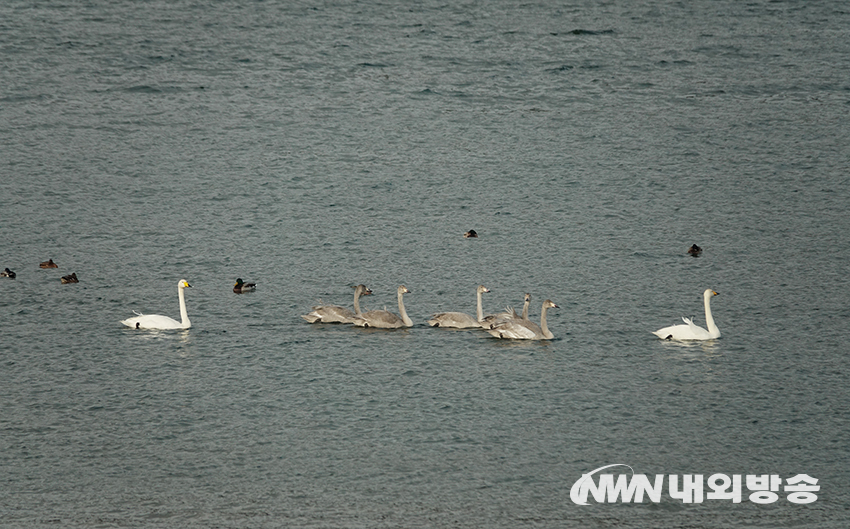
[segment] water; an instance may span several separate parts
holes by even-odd
[[[841,2],[632,2],[621,5],[469,3],[115,2],[108,4],[6,2],[0,9],[0,259],[19,276],[0,281],[0,527],[846,527],[848,520],[848,242],[849,14]],[[574,505],[568,493],[582,473],[616,462],[647,474],[810,474],[822,485],[816,503],[760,505],[714,500],[688,506],[666,495],[661,503]],[[430,329],[424,321],[435,310],[474,311],[475,287],[483,282],[488,313],[533,294],[532,319],[546,297],[561,305],[548,319],[556,340],[543,343],[504,343],[479,332]],[[394,332],[308,324],[299,317],[318,301],[350,304],[351,285],[363,282],[376,292],[363,300],[367,308],[393,307],[399,283],[413,290],[405,299],[415,327]],[[681,344],[658,341],[649,332],[691,315],[704,326],[700,293],[707,287],[721,292],[711,306],[724,337],[709,343]],[[178,317],[176,282],[188,279],[187,306],[194,327],[184,332],[135,332],[118,324],[135,310]],[[256,293],[238,296],[229,291],[236,277],[260,283]],[[61,286],[59,277],[74,271],[81,283]],[[695,242],[705,249],[698,259],[684,253]],[[60,264],[57,270],[37,269],[48,257]]]

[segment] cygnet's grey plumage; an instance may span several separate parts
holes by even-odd
[[[531,299],[531,295],[527,292],[524,296],[523,312],[521,316],[511,307],[506,308],[505,312],[486,316],[482,321],[482,326],[486,329],[493,328],[506,322],[515,319],[519,319],[528,320],[528,310]]]
[[[479,285],[476,290],[477,304],[477,318],[465,313],[457,312],[446,312],[434,314],[430,320],[428,320],[428,324],[434,327],[455,328],[477,328],[482,327],[483,314],[482,299],[482,294],[490,291],[485,286]]]
[[[520,318],[507,321],[487,331],[492,336],[503,339],[516,339],[535,340],[554,339],[553,334],[549,331],[547,323],[547,312],[549,308],[558,308],[558,305],[548,299],[542,303],[541,318],[541,322],[539,326],[529,320],[524,320]]]
[[[403,285],[397,288],[397,293],[399,312],[398,316],[386,310],[374,310],[366,312],[352,318],[352,323],[357,326],[379,328],[393,328],[412,327],[413,323],[406,312],[403,300],[403,294],[412,292]]]
[[[302,318],[311,323],[352,323],[354,318],[361,314],[359,299],[361,295],[369,295],[373,292],[362,283],[354,287],[354,312],[347,308],[335,305],[322,305],[313,307],[312,311],[306,315],[302,315]]]

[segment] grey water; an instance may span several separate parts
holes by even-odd
[[[148,1],[78,2],[12,0],[0,4],[0,267],[16,271],[16,279],[0,278],[0,527],[480,527],[484,528],[553,527],[846,527],[850,517],[850,391],[848,387],[850,234],[850,9],[839,1],[421,2]],[[821,487],[814,504],[791,504],[782,490],[773,504],[710,499],[689,505],[666,494],[661,502],[574,504],[569,491],[582,474],[609,464],[625,464],[642,474],[811,475]],[[532,320],[547,297],[560,306],[549,312],[550,342],[501,341],[481,331],[432,329],[424,321],[436,310],[474,312],[476,285],[485,284],[484,312],[520,306],[524,292],[532,293]],[[395,310],[395,287],[404,283],[413,328],[390,331],[307,323],[299,317],[320,301],[349,305],[358,282],[373,289],[363,306]],[[719,291],[711,305],[722,338],[693,344],[661,341],[650,332],[691,317],[703,327],[702,291]],[[179,317],[177,280],[187,279],[186,302],[193,327],[185,331],[136,331],[118,323],[136,311]],[[255,293],[236,295],[230,290],[237,277],[259,284]],[[81,282],[61,285],[59,278],[73,271]],[[704,248],[699,258],[685,253],[693,243]],[[38,268],[51,257],[59,269]]]

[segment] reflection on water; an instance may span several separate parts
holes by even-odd
[[[664,347],[672,349],[680,349],[694,353],[704,353],[708,354],[720,351],[721,348],[720,339],[708,340],[668,340],[656,339],[655,341],[660,343]]]

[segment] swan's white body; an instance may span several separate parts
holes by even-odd
[[[403,301],[403,294],[411,292],[403,284],[397,288],[397,294],[399,311],[400,317],[386,310],[374,310],[363,313],[353,318],[354,325],[363,327],[384,328],[393,328],[412,327],[413,323],[406,313]]]
[[[491,329],[487,329],[488,333],[495,337],[502,339],[548,340],[554,338],[554,335],[549,331],[547,323],[547,312],[549,308],[558,308],[558,305],[547,299],[542,303],[541,318],[541,322],[539,326],[533,322],[519,318],[515,318],[504,322]]]
[[[354,312],[347,308],[334,305],[327,305],[315,306],[310,313],[301,316],[302,318],[311,323],[353,323],[353,319],[361,314],[359,299],[361,295],[369,295],[373,292],[364,285],[360,284],[355,287],[354,298]]]
[[[430,320],[428,320],[428,324],[434,327],[455,328],[477,328],[482,327],[483,315],[482,298],[482,294],[486,292],[491,292],[485,286],[479,285],[476,290],[477,294],[477,318],[465,313],[457,312],[447,312],[434,314]]]
[[[163,330],[174,329],[187,329],[191,327],[191,323],[188,317],[184,296],[184,288],[192,286],[185,280],[181,279],[178,283],[178,292],[181,321],[177,321],[169,317],[161,315],[146,315],[137,313],[137,316],[121,321],[121,323],[129,327],[139,329],[159,329]]]
[[[662,339],[685,340],[709,340],[719,338],[721,334],[712,317],[710,306],[710,298],[719,294],[711,289],[706,289],[703,294],[704,300],[705,317],[708,330],[702,328],[694,324],[691,319],[683,317],[684,324],[666,327],[652,333]]]
[[[505,312],[489,315],[484,318],[481,326],[487,329],[491,329],[514,319],[520,319],[528,321],[528,310],[532,296],[527,292],[524,297],[524,301],[522,315],[518,315],[512,307],[506,307]]]

